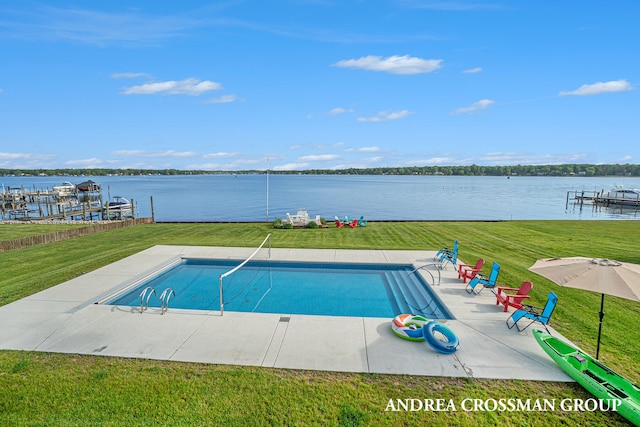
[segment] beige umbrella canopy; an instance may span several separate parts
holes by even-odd
[[[599,356],[600,340],[603,316],[604,318],[604,298],[605,294],[640,302],[640,265],[604,259],[581,257],[572,257],[568,258],[550,258],[538,260],[529,270],[549,279],[561,286],[591,291],[601,293],[600,321],[597,346],[596,360]]]

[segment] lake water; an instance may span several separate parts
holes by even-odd
[[[331,221],[335,216],[357,218],[363,216],[368,220],[466,220],[585,219],[640,219],[640,214],[636,208],[616,208],[594,207],[587,203],[581,207],[571,201],[567,204],[567,193],[575,191],[607,191],[617,185],[640,189],[640,178],[536,177],[391,176],[329,175],[254,175],[223,175],[163,176],[51,177],[0,177],[0,187],[23,187],[27,189],[49,189],[67,180],[75,184],[91,179],[100,184],[105,202],[115,195],[135,200],[137,217],[150,217],[152,212],[151,197],[156,222],[268,221],[285,217],[287,213],[295,214],[299,208],[307,209],[311,217],[319,215]]]

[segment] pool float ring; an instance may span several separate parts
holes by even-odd
[[[401,314],[396,316],[391,323],[392,331],[401,338],[413,341],[424,341],[423,331],[423,327],[431,321],[422,316],[410,314]]]
[[[443,324],[435,321],[431,321],[423,326],[423,335],[425,340],[433,349],[442,353],[449,354],[454,353],[457,349],[459,345],[459,340],[453,331]],[[437,332],[444,337],[445,341],[442,340],[434,334]]]

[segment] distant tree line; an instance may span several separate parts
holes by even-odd
[[[589,164],[562,164],[560,165],[527,165],[505,166],[481,166],[477,165],[461,166],[426,166],[396,167],[366,168],[362,169],[352,168],[337,170],[316,170],[277,172],[284,173],[336,174],[385,175],[437,175],[460,176],[640,176],[640,165],[634,164],[601,164],[597,165]]]
[[[481,166],[477,165],[457,166],[426,166],[392,167],[332,169],[315,169],[286,171],[268,170],[272,174],[352,175],[437,175],[460,176],[615,176],[640,177],[640,164],[562,164],[558,165],[527,165],[505,166]],[[118,175],[127,176],[152,175],[186,175],[219,174],[265,174],[267,170],[219,171],[167,169],[152,170],[148,169],[121,169],[91,168],[88,169],[0,169],[0,175],[11,176],[98,176]]]

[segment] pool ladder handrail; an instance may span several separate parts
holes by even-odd
[[[141,298],[140,305],[140,313],[142,313],[146,310],[148,309],[149,300],[152,294],[156,295],[157,297],[157,294],[154,288],[150,286],[148,286],[141,292],[140,297]],[[146,296],[146,301],[145,299]]]
[[[161,314],[164,314],[167,310],[168,312],[169,301],[172,295],[175,296],[175,291],[171,288],[166,288],[162,293],[160,297],[161,305]]]
[[[426,267],[433,266],[437,266],[437,263],[430,263],[418,267],[413,270],[406,275],[408,276],[415,273],[419,270],[423,270],[424,271],[430,275],[433,281],[434,285],[438,285],[439,287],[441,280],[441,276],[440,269],[436,269],[438,276],[437,284],[435,278],[431,271],[426,268]]]

